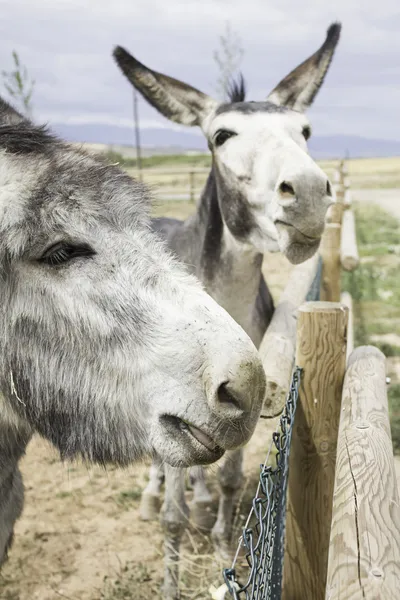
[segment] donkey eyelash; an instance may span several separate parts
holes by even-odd
[[[74,245],[69,243],[60,242],[55,244],[46,250],[39,260],[39,262],[52,266],[58,266],[68,262],[73,259],[81,257],[92,257],[97,253],[87,244]]]
[[[307,140],[311,137],[311,128],[308,126],[304,126],[302,130],[302,134],[306,141]]]
[[[215,145],[218,147],[221,146],[230,138],[237,135],[235,132],[227,130],[218,130],[214,136],[213,140]]]

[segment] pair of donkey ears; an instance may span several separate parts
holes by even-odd
[[[216,100],[185,83],[150,69],[136,59],[123,48],[118,46],[113,53],[116,62],[124,74],[131,83],[153,107],[170,120],[188,126],[201,126],[205,119],[219,104]],[[325,41],[317,51],[288,74],[272,91],[267,98],[269,102],[303,112],[311,105],[323,82],[330,65],[340,36],[341,24],[333,23],[328,29]]]

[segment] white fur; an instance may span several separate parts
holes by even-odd
[[[236,134],[219,147],[215,147],[213,152],[216,166],[222,177],[226,178],[230,189],[235,189],[242,195],[258,226],[258,231],[253,233],[248,241],[261,252],[282,250],[285,254],[291,243],[291,231],[287,232],[278,229],[275,224],[278,220],[293,224],[303,235],[321,236],[326,212],[332,201],[326,194],[328,180],[323,172],[309,156],[305,139],[302,133],[303,127],[309,127],[309,122],[305,115],[292,111],[283,113],[263,111],[249,114],[242,114],[233,108],[231,112],[223,113],[219,115],[211,114],[205,122],[203,129],[207,138],[211,143],[218,130],[228,130]],[[294,200],[281,193],[279,187],[283,181],[292,183],[299,192]]]

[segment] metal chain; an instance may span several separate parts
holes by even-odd
[[[224,579],[231,597],[235,600],[281,600],[281,595],[285,531],[286,501],[288,478],[289,455],[293,424],[297,404],[302,368],[295,367],[285,407],[281,417],[278,429],[273,433],[271,445],[264,464],[261,468],[259,483],[248,518],[242,532],[237,551],[231,568],[223,570]],[[244,549],[249,571],[246,583],[242,584],[238,581],[236,571],[236,563],[241,549]],[[274,445],[277,451],[275,467],[268,465],[271,450]]]

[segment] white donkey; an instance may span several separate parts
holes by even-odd
[[[326,75],[339,39],[341,26],[335,23],[328,30],[326,39],[318,51],[300,65],[279,83],[264,102],[245,102],[243,84],[233,90],[231,102],[221,104],[191,86],[149,69],[119,46],[114,51],[114,58],[127,78],[155,108],[171,120],[182,124],[201,127],[212,154],[212,168],[195,214],[184,222],[173,219],[155,219],[153,225],[167,240],[170,247],[203,282],[210,295],[229,312],[251,337],[257,347],[260,343],[273,313],[273,303],[261,271],[264,251],[282,251],[292,263],[301,263],[317,251],[323,230],[327,210],[332,201],[331,186],[326,176],[307,153],[307,140],[311,134],[310,123],[303,113],[314,99]],[[229,454],[219,470],[221,490],[218,517],[213,529],[213,538],[222,555],[229,556],[234,498],[242,479],[242,449]],[[167,539],[166,547],[171,559],[177,555],[187,512],[182,488],[183,478],[175,475],[174,490],[168,490],[168,476],[163,518],[172,533]],[[145,519],[155,517],[164,473],[159,464],[153,464],[150,473],[150,481],[142,498],[142,514]],[[194,515],[200,525],[205,512],[200,509],[210,502],[202,470],[197,468],[191,474],[194,487]],[[175,597],[177,570],[173,568],[166,571],[166,597]]]
[[[123,465],[149,455],[179,467],[211,463],[249,439],[256,425],[265,393],[265,375],[255,347],[237,323],[203,291],[197,281],[169,255],[165,247],[150,230],[149,199],[146,189],[119,170],[56,139],[45,129],[33,125],[0,99],[0,452],[0,564],[5,559],[12,540],[13,526],[23,507],[23,485],[17,464],[35,431],[56,445],[64,459],[81,455],[85,460]]]

